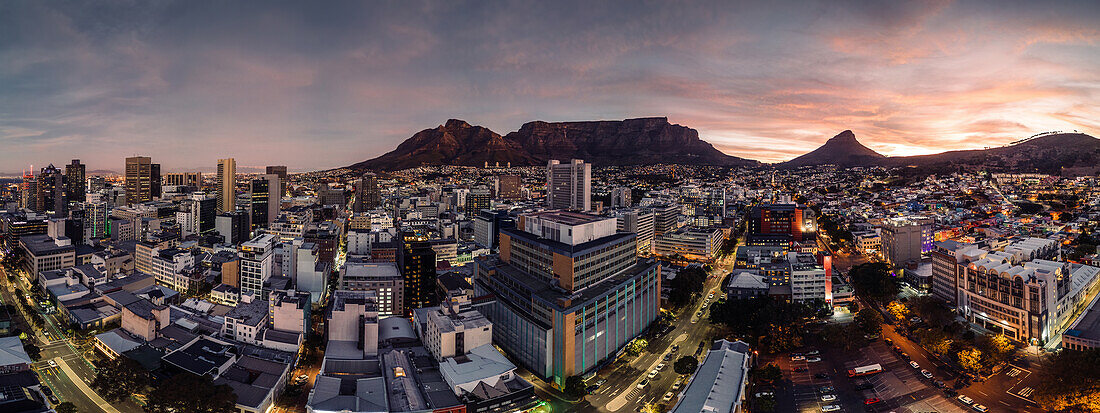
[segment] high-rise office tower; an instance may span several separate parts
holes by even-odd
[[[61,170],[51,164],[42,169],[36,179],[37,198],[35,211],[53,213],[59,215],[66,215],[68,203],[65,194],[65,188],[66,184],[65,177]]]
[[[272,234],[261,234],[250,240],[241,244],[238,251],[238,255],[240,259],[240,292],[242,296],[250,295],[257,299],[263,291],[263,285],[273,273],[274,265],[274,253],[276,236]]]
[[[752,208],[748,221],[749,235],[747,241],[750,245],[767,245],[786,246],[794,243],[813,244],[816,239],[816,221],[813,215],[813,211],[793,203],[762,204]]]
[[[272,175],[264,174],[250,181],[250,223],[252,231],[258,228],[266,228],[278,217],[280,198],[277,192],[279,184],[279,179],[277,175]]]
[[[189,186],[197,188],[201,187],[202,182],[201,173],[199,172],[183,172],[181,173],[170,173],[164,174],[163,179],[164,177],[163,184],[171,186]]]
[[[36,210],[38,201],[37,183],[33,171],[23,173],[22,180],[20,187],[20,207],[27,209]]]
[[[126,200],[127,204],[132,204],[149,201],[160,196],[160,165],[151,163],[151,157],[137,156],[126,158],[125,169],[125,178]]]
[[[181,203],[180,210],[177,214],[177,222],[180,226],[182,231],[185,235],[190,234],[195,234],[206,235],[214,233],[216,229],[216,218],[217,214],[216,199],[214,196],[210,196],[203,192],[194,192],[190,194],[190,198],[185,200]]]
[[[466,194],[465,205],[465,213],[467,217],[475,217],[482,209],[489,209],[491,206],[491,197],[489,189],[484,187],[476,187],[478,188],[473,188]]]
[[[654,235],[659,236],[673,231],[677,228],[680,211],[680,206],[675,204],[659,204],[652,207],[654,214]]]
[[[586,211],[591,210],[591,165],[579,159],[573,159],[569,164],[562,164],[556,160],[549,160],[547,167],[547,184],[546,192],[547,208],[552,209],[562,209]]]
[[[632,190],[628,187],[616,187],[611,190],[611,207],[630,207],[632,204]]]
[[[108,209],[107,203],[99,198],[96,198],[82,204],[84,212],[86,243],[88,243],[92,240],[107,238],[107,233]]]
[[[235,182],[236,174],[234,158],[218,159],[217,174],[217,205],[219,213],[230,212],[236,210],[236,187]]]
[[[215,229],[218,235],[223,236],[225,244],[235,245],[249,240],[249,218],[247,212],[243,211],[230,211],[232,212],[221,213],[215,217]]]
[[[103,176],[94,175],[88,178],[88,193],[93,193],[101,191],[107,187],[106,180]]]
[[[520,177],[516,175],[501,175],[496,177],[495,188],[497,197],[506,200],[516,200],[520,199],[521,193],[520,191],[521,181]]]
[[[355,188],[355,201],[353,210],[357,213],[362,213],[381,206],[381,196],[376,174],[371,173],[366,173],[357,182]]]
[[[493,341],[511,355],[515,361],[539,376],[562,386],[568,377],[585,375],[614,358],[622,347],[639,335],[660,315],[660,265],[636,258],[636,234],[616,231],[616,219],[568,211],[546,211],[520,216],[516,229],[500,229],[500,254],[477,257],[475,261],[474,296],[494,296],[494,302],[478,309],[495,325],[509,327],[493,330]]]
[[[287,167],[280,165],[278,166],[266,166],[266,174],[273,175],[277,175],[279,184],[277,193],[280,199],[286,193],[287,185]]]
[[[655,241],[655,214],[652,210],[632,209],[617,211],[614,215],[617,219],[617,230],[620,232],[627,232],[634,233],[636,237],[637,250],[639,255],[652,255]]]
[[[65,191],[67,199],[70,204],[80,203],[85,201],[86,187],[86,165],[82,164],[79,159],[73,159],[69,165],[66,165],[65,172]]]
[[[150,195],[151,199],[161,197],[162,193],[162,189],[161,164],[150,164]]]
[[[398,240],[400,244],[397,253],[398,267],[401,271],[404,284],[404,308],[407,313],[415,309],[438,304],[435,296],[436,284],[436,254],[430,242],[412,234],[399,233]]]

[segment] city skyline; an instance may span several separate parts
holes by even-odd
[[[12,149],[0,154],[4,173],[80,158],[92,169],[121,170],[126,155],[150,156],[168,171],[215,167],[217,159],[235,157],[243,165],[286,164],[292,172],[340,167],[380,155],[418,131],[457,117],[504,134],[531,120],[563,121],[665,116],[672,122],[698,129],[702,138],[727,154],[771,162],[791,159],[812,149],[842,130],[852,129],[868,147],[887,155],[907,155],[996,146],[1048,130],[1097,132],[1095,101],[1100,83],[1095,6],[1070,3],[1016,4],[1006,7],[984,2],[899,4],[858,3],[714,4],[563,7],[559,4],[376,4],[332,3],[317,7],[240,3],[168,3],[134,6],[22,3],[0,5],[0,139]]]

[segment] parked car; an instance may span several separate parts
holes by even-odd
[[[667,392],[662,399],[663,402],[669,402],[675,395],[674,393],[670,391],[671,392]]]
[[[651,371],[650,371],[648,375],[647,376],[648,379],[652,379],[658,375],[659,371],[655,369]]]
[[[682,384],[678,379],[672,386],[671,389],[672,391],[676,391],[681,388]]]
[[[956,400],[958,400],[964,404],[969,405],[973,403],[973,399],[972,399],[967,396],[963,395],[959,395]]]
[[[670,361],[673,356],[673,353],[669,352],[664,355],[662,359],[664,361]]]
[[[678,351],[679,347],[679,345],[673,345],[671,348],[671,352],[675,353],[676,352]]]
[[[823,393],[835,393],[835,388],[832,386],[824,386],[820,388],[820,392]]]
[[[910,360],[911,358],[907,353],[903,352],[902,351],[901,356],[902,358],[906,360]]]
[[[814,363],[822,361],[823,360],[819,357],[812,357],[805,360],[808,362],[813,363]]]
[[[822,412],[829,412],[838,411],[842,408],[838,405],[833,404],[835,405],[826,405],[821,407]]]
[[[770,396],[774,396],[774,393],[770,391],[763,391],[755,394],[755,396],[759,398],[762,397]]]
[[[979,412],[988,412],[988,408],[985,406],[980,404],[976,404],[972,406],[973,409]]]
[[[946,383],[941,380],[935,380],[934,383],[934,385],[938,388],[942,389],[946,388]]]
[[[55,405],[60,403],[60,400],[54,395],[52,394],[48,396],[48,400],[51,401],[49,402]]]
[[[802,361],[806,360],[806,357],[802,355],[792,355],[791,357],[791,361]]]
[[[893,345],[893,340],[889,338],[885,338],[884,341],[887,345]]]
[[[922,376],[923,376],[928,379],[932,379],[933,376],[932,373],[926,370],[922,369],[920,372]]]
[[[828,402],[833,401],[837,399],[836,395],[832,394],[826,394],[821,396],[821,401],[826,402]]]
[[[920,366],[917,362],[913,361],[910,361],[910,366],[915,369],[919,369],[920,367]]]
[[[876,397],[877,398],[869,398],[864,401],[865,405],[870,405],[880,403],[882,400]]]
[[[815,349],[816,350],[812,350],[806,353],[806,355],[816,355],[820,354],[820,351]]]
[[[644,389],[649,383],[649,379],[644,379],[635,386],[639,389]]]
[[[593,384],[586,387],[585,388],[585,392],[587,393],[591,393],[596,391],[600,387]]]
[[[52,359],[48,361],[48,365],[51,367],[56,367],[58,366],[56,362]]]
[[[662,371],[666,366],[666,364],[665,363],[661,363],[657,365],[655,370],[658,371]]]

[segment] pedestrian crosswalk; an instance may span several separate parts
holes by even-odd
[[[1031,387],[1025,387],[1016,393],[1023,397],[1027,398],[1031,396],[1034,393],[1035,389]]]
[[[1013,367],[1010,371],[1005,374],[1010,377],[1014,377],[1018,376],[1021,372],[1021,370],[1017,368]]]

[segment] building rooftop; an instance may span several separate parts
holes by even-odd
[[[8,337],[0,337],[0,366],[7,366],[21,364],[31,365],[33,361],[23,349],[22,341],[16,336],[10,336]]]
[[[697,369],[672,412],[677,413],[698,413],[703,412],[724,413],[737,411],[743,397],[742,393],[747,376],[750,363],[749,346],[741,341],[730,342],[725,340],[719,340],[713,344],[704,361]]]
[[[500,260],[497,255],[478,257],[478,264],[488,269],[497,271],[520,284],[535,297],[563,310],[580,306],[591,300],[605,295],[608,291],[616,288],[640,275],[653,270],[658,264],[650,260],[645,261],[639,260],[633,265],[600,281],[572,294],[551,285],[543,280]],[[564,301],[558,300],[566,300],[568,305],[563,306]]]
[[[268,315],[268,301],[257,299],[249,303],[241,302],[224,316],[235,319],[240,323],[242,323],[252,326],[258,326],[263,323]]]
[[[201,336],[184,346],[163,356],[162,360],[197,375],[206,375],[213,377],[218,375],[219,370],[236,359],[236,348],[232,345],[205,336]]]
[[[1100,340],[1100,303],[1100,294],[1097,294],[1087,308],[1077,319],[1064,334],[1070,336],[1091,340]]]
[[[274,388],[284,385],[282,381],[289,366],[282,363],[250,356],[244,356],[239,359],[215,380],[215,385],[225,384],[231,386],[236,395],[238,404],[254,408],[260,408]]]
[[[597,222],[610,219],[607,217],[599,216],[585,213],[560,210],[551,210],[524,214],[525,217],[535,218],[568,225],[580,225]]]
[[[345,264],[344,278],[396,278],[398,279],[402,277],[396,265],[391,262],[379,262],[375,263],[367,262],[349,262]]]
[[[456,384],[467,383],[496,377],[516,369],[516,366],[490,344],[485,344],[469,350],[468,354],[456,357],[448,357],[440,365],[440,373],[451,383]]]
[[[75,247],[71,244],[71,240],[66,237],[52,238],[48,235],[25,235],[20,237],[19,241],[22,246],[34,256],[39,256],[64,253],[75,251]]]
[[[728,286],[730,288],[753,289],[769,289],[769,284],[766,277],[744,271],[735,274],[731,276]]]

